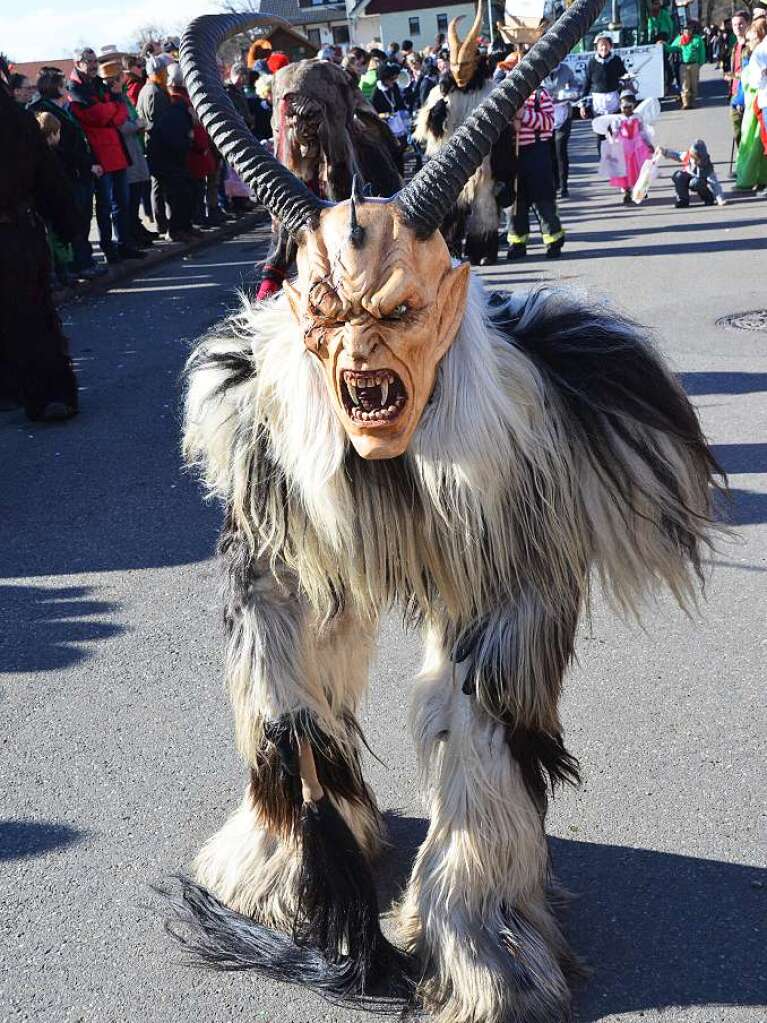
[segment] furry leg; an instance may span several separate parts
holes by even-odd
[[[540,808],[510,750],[507,726],[490,716],[472,695],[463,691],[467,670],[452,664],[433,643],[413,699],[412,724],[431,802],[431,823],[427,837],[419,852],[399,915],[407,949],[420,955],[425,970],[420,992],[436,1023],[558,1023],[569,1016],[570,995],[562,967],[569,960],[565,941],[546,903],[548,855]]]
[[[384,939],[380,929],[375,888],[368,863],[381,841],[380,815],[362,775],[359,757],[360,732],[354,713],[366,681],[372,631],[349,615],[322,630],[315,627],[287,574],[281,578],[251,562],[241,539],[233,531],[226,533],[221,548],[231,567],[226,617],[229,635],[228,672],[239,745],[250,765],[251,777],[243,806],[203,848],[194,863],[196,881],[182,880],[181,940],[208,963],[226,969],[253,968],[288,981],[309,984],[332,997],[353,998],[368,994],[381,977],[402,972],[401,956]]]

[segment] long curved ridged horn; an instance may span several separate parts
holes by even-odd
[[[465,39],[461,45],[459,51],[460,59],[464,59],[464,55],[468,50],[472,46],[476,48],[481,30],[483,17],[483,0],[478,0],[476,13],[474,21]]]
[[[605,0],[577,0],[541,38],[510,74],[471,114],[434,158],[430,160],[394,200],[405,222],[423,239],[437,230],[468,180],[477,169],[525,101],[582,37],[603,8]]]
[[[476,48],[481,29],[483,17],[483,0],[478,0],[477,8],[474,21],[465,39],[461,41],[458,34],[458,25],[466,16],[461,15],[451,19],[448,28],[448,45],[451,63],[456,63],[465,59],[465,55],[471,46]]]
[[[290,28],[282,19],[270,15],[232,14],[198,16],[185,30],[180,47],[180,62],[189,96],[200,119],[215,145],[244,181],[253,188],[260,203],[283,223],[288,232],[295,234],[305,227],[314,227],[325,204],[306,185],[275,159],[250,132],[225,92],[216,61],[216,50],[227,38],[261,24],[277,24]]]
[[[461,46],[461,41],[458,35],[457,25],[464,19],[466,15],[460,15],[450,20],[447,31],[448,39],[448,48],[451,61],[457,61]]]

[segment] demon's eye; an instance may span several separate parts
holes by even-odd
[[[388,314],[387,318],[398,320],[404,318],[410,310],[407,304],[403,302],[399,304]]]

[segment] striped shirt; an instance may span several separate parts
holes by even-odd
[[[520,148],[530,145],[537,141],[550,139],[553,133],[554,123],[554,104],[548,92],[544,88],[540,88],[526,100],[521,112],[521,121],[517,130],[518,141]]]

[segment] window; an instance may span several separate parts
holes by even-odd
[[[437,14],[437,31],[441,33],[446,33],[448,26],[448,19],[447,14]]]
[[[319,49],[321,46],[321,34],[319,29],[308,29],[306,32],[307,37],[312,44]]]
[[[419,17],[410,17],[409,20],[409,36],[416,36],[420,35],[420,21]]]
[[[333,43],[337,45],[349,44],[349,32],[348,25],[332,26]]]

